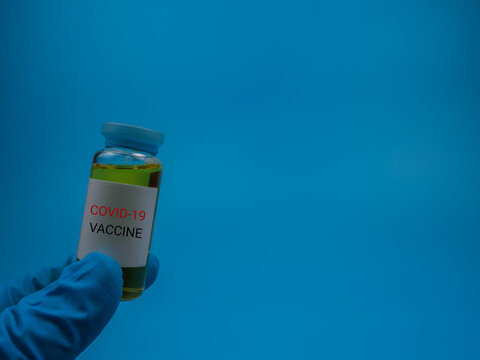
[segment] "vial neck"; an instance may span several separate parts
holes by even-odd
[[[128,151],[140,152],[155,156],[158,151],[158,147],[156,146],[145,143],[141,143],[130,141],[126,143],[122,141],[115,141],[115,139],[106,139],[105,144],[105,148],[122,148]]]
[[[135,147],[129,146],[127,146],[123,144],[118,144],[110,142],[109,142],[105,144],[105,148],[108,149],[120,149],[124,151],[132,152],[141,153],[151,156],[155,156],[157,153],[156,149],[150,149],[150,151],[148,151],[144,148]]]

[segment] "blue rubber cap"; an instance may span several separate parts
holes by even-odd
[[[119,123],[108,122],[103,124],[101,132],[106,140],[106,146],[117,146],[130,148],[155,154],[158,152],[158,147],[164,143],[164,134],[156,131],[140,127]]]

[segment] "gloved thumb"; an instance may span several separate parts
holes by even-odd
[[[93,252],[80,261],[68,265],[62,272],[59,278],[41,290],[23,298],[18,304],[7,308],[0,313],[0,358],[17,359],[74,359],[95,339],[111,318],[118,307],[122,293],[122,272],[118,263],[112,258],[101,253]]]

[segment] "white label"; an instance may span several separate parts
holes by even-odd
[[[77,257],[81,259],[89,253],[95,251],[103,253],[116,259],[122,267],[138,267],[146,265],[153,227],[157,194],[157,188],[124,184],[94,179],[90,179],[86,199]]]

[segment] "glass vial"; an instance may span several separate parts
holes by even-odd
[[[101,132],[105,138],[106,147],[94,155],[88,187],[77,256],[79,260],[91,252],[98,251],[115,258],[122,268],[124,282],[122,300],[131,300],[139,297],[145,288],[146,269],[151,243],[158,193],[162,171],[162,165],[156,154],[159,146],[163,144],[164,134],[152,130],[119,123],[104,123]]]

